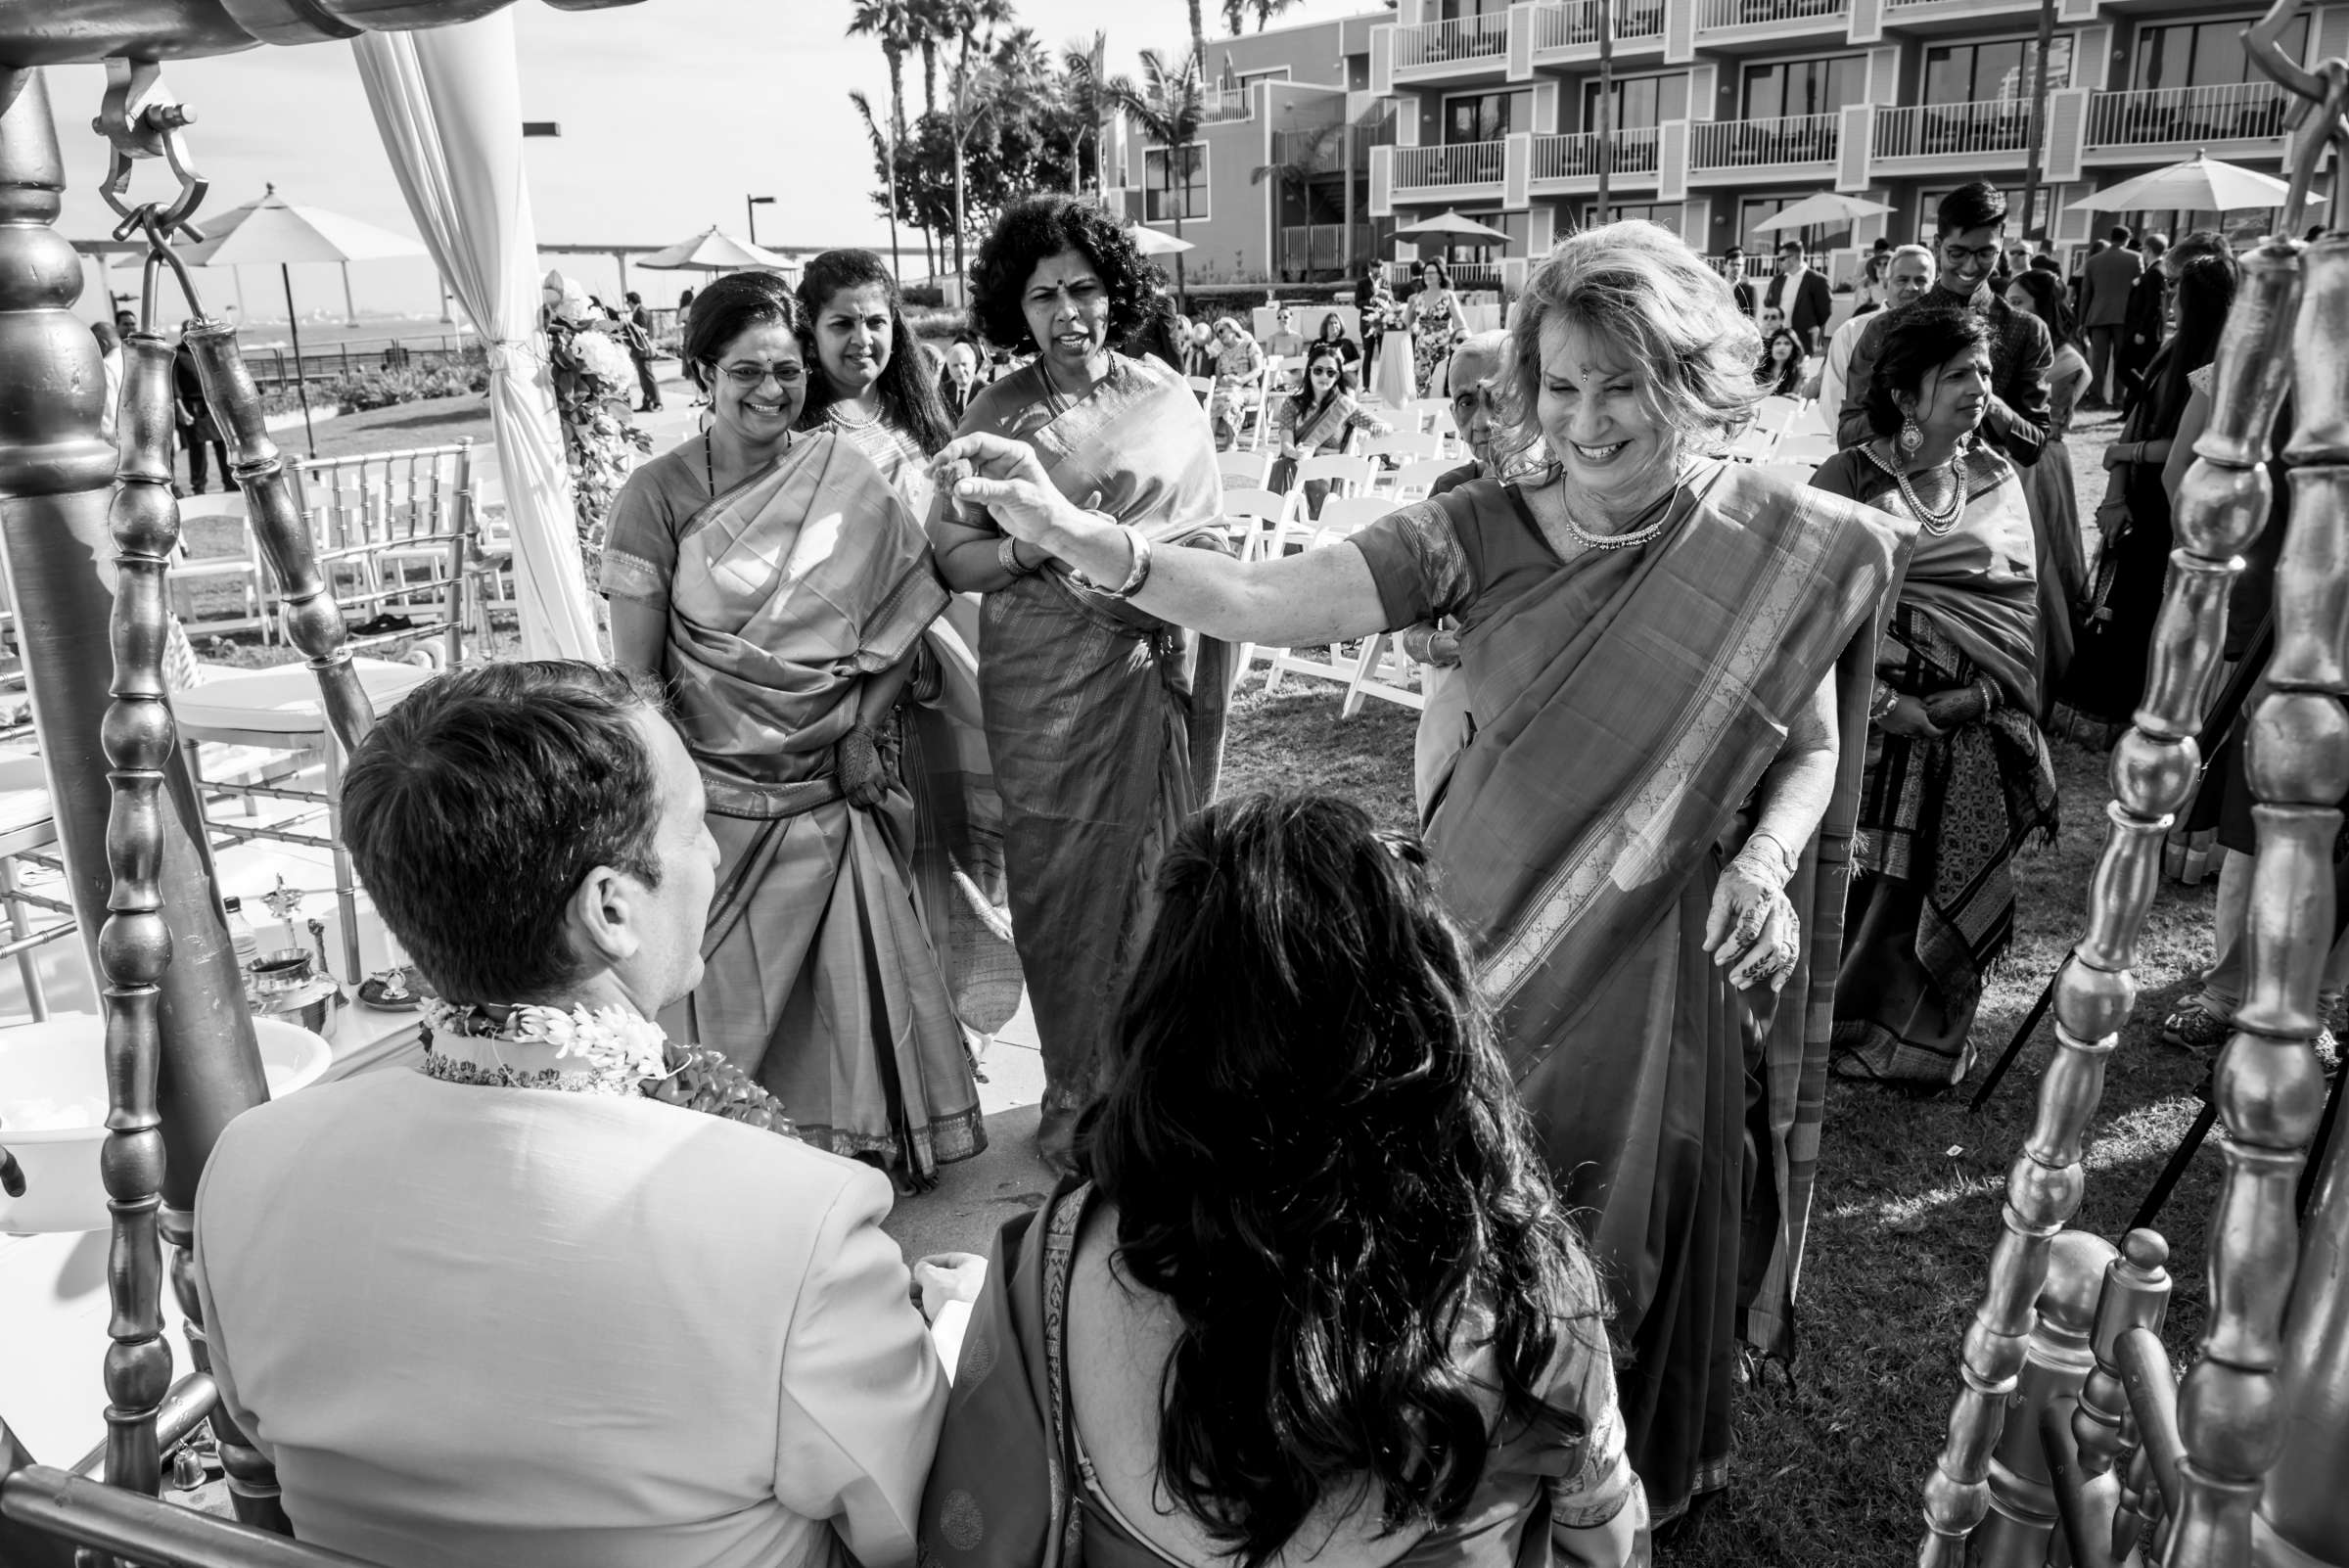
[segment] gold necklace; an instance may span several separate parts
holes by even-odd
[[[1643,545],[1658,536],[1674,520],[1667,508],[1680,492],[1681,483],[1677,474],[1675,481],[1656,500],[1634,517],[1623,532],[1609,534],[1594,534],[1585,530],[1574,518],[1571,507],[1562,507],[1562,516],[1569,533],[1584,547],[1604,550],[1620,550]],[[1562,482],[1564,472],[1563,463],[1554,460],[1548,467],[1545,482]]]

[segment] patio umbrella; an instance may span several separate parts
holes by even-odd
[[[2193,158],[2122,182],[2068,205],[2067,209],[2120,211],[2224,211],[2240,208],[2280,208],[2290,189],[2283,180],[2205,157],[2199,150]]]
[[[1757,233],[1846,224],[1859,218],[1889,213],[1896,210],[1888,205],[1832,192],[1819,192],[1795,202],[1772,217],[1752,224],[1748,232]]]
[[[1405,240],[1442,239],[1449,245],[1456,240],[1471,240],[1488,243],[1506,241],[1506,233],[1448,209],[1438,216],[1400,226],[1392,231],[1393,238]]]
[[[699,234],[637,259],[636,264],[650,269],[720,272],[750,268],[783,271],[794,270],[788,257],[729,235],[714,225]]]
[[[1144,255],[1173,254],[1191,251],[1196,248],[1192,242],[1142,225],[1136,224],[1128,231],[1138,252]]]
[[[426,255],[425,248],[414,239],[332,211],[285,201],[268,185],[263,198],[226,213],[207,226],[210,237],[185,251],[184,259],[198,265],[276,264],[280,267],[294,347],[298,393],[302,407],[307,450],[315,457],[315,445],[302,368],[298,317],[290,286],[291,264],[380,259]]]

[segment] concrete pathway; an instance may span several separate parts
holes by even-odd
[[[979,1067],[988,1080],[979,1085],[990,1146],[976,1157],[941,1167],[938,1186],[928,1192],[899,1198],[884,1228],[900,1244],[908,1263],[941,1251],[986,1253],[996,1230],[1007,1218],[1041,1205],[1054,1180],[1036,1151],[1035,1136],[1044,1077],[1033,1020],[1024,1001],[1020,1011],[997,1037]]]

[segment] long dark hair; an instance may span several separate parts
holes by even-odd
[[[1295,396],[1297,409],[1296,427],[1302,429],[1324,411],[1335,398],[1353,393],[1354,386],[1345,358],[1334,343],[1317,341],[1309,346],[1304,362],[1304,373]],[[1316,400],[1313,392],[1312,372],[1316,360],[1327,359],[1335,366],[1336,374],[1329,392]]]
[[[787,284],[771,272],[744,271],[720,276],[701,291],[689,308],[683,343],[686,371],[694,386],[707,395],[713,391],[708,371],[735,339],[750,329],[770,324],[783,324],[794,333],[805,360],[812,368],[817,358],[809,319]]]
[[[925,454],[935,454],[952,438],[952,431],[931,363],[905,320],[898,285],[878,256],[867,251],[850,249],[825,252],[807,261],[797,294],[813,335],[813,323],[836,295],[844,291],[877,284],[884,289],[892,323],[890,357],[876,385],[885,419],[908,433]],[[824,411],[842,395],[820,369],[820,352],[811,352],[808,395],[800,420],[801,428],[811,428],[824,422]]]
[[[2068,301],[2062,280],[2057,276],[2034,266],[2013,276],[2009,287],[2019,287],[2031,298],[2033,311],[2049,330],[2052,348],[2059,349],[2067,345],[2079,347],[2077,321]]]
[[[1456,1519],[1479,1487],[1497,1431],[1567,1430],[1541,1391],[1559,1337],[1599,1313],[1593,1279],[1550,1190],[1478,992],[1463,940],[1431,890],[1416,841],[1380,833],[1359,807],[1328,797],[1259,795],[1220,803],[1191,819],[1157,873],[1158,916],[1128,978],[1103,1064],[1106,1087],[1082,1124],[1079,1160],[1118,1213],[1116,1268],[1174,1304],[1181,1327],[1163,1378],[1157,1477],[1175,1502],[1254,1568],[1278,1551],[1321,1503],[1367,1484],[1389,1532]],[[1460,1334],[1489,1315],[1492,1370],[1483,1384],[1460,1363]],[[1481,1391],[1498,1385],[1498,1422]]]
[[[1807,354],[1801,339],[1789,329],[1781,328],[1768,335],[1764,342],[1761,374],[1771,381],[1770,391],[1776,395],[1795,395],[1801,387]],[[1772,346],[1781,339],[1787,341],[1793,352],[1781,368],[1771,356]]]
[[[2236,264],[2222,242],[2198,244],[2204,237],[2195,234],[2181,242],[2163,262],[2174,270],[2179,308],[2177,330],[2159,351],[2125,415],[2131,440],[2156,440],[2174,436],[2189,399],[2189,374],[2213,361],[2238,281]]]

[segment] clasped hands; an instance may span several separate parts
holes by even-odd
[[[1749,845],[1722,870],[1709,913],[1702,949],[1713,955],[1717,967],[1727,967],[1730,986],[1741,991],[1767,983],[1773,993],[1781,990],[1794,970],[1800,949],[1800,918],[1782,891],[1785,875],[1782,865],[1773,865],[1765,851]]]
[[[1988,715],[1988,703],[1979,686],[1967,686],[1935,693],[1922,698],[1901,693],[1875,720],[1876,725],[1888,734],[1914,739],[1941,739],[1952,729],[1980,720]]]

